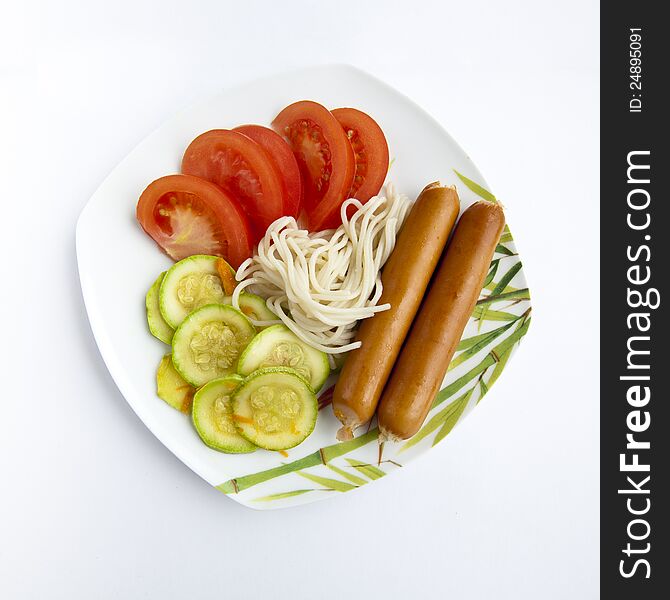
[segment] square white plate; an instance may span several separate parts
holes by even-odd
[[[314,434],[284,457],[268,450],[242,455],[225,455],[203,445],[188,419],[155,396],[155,372],[159,359],[170,350],[147,331],[144,303],[145,293],[157,275],[171,264],[139,226],[135,218],[135,206],[140,193],[152,181],[164,175],[178,172],[183,151],[195,136],[212,128],[230,128],[243,123],[268,124],[285,105],[300,99],[313,99],[328,107],[353,106],[371,114],[385,131],[393,161],[388,178],[399,190],[413,198],[431,180],[457,185],[463,209],[481,196],[487,197],[485,180],[465,153],[435,120],[401,94],[380,81],[352,67],[339,65],[310,68],[270,77],[223,92],[177,114],[146,138],[115,168],[91,198],[78,220],[76,239],[79,272],[83,294],[92,330],[103,358],[120,391],[143,422],[179,458],[204,479],[234,499],[252,508],[277,508],[325,498],[371,482],[426,451],[449,432],[460,418],[469,412],[501,372],[513,350],[528,328],[530,307],[526,285],[511,235],[506,231],[494,259],[494,277],[482,293],[483,299],[508,272],[514,276],[503,284],[504,300],[479,306],[464,333],[463,340],[488,332],[499,332],[469,350],[470,356],[447,374],[440,400],[411,444],[386,445],[382,464],[377,465],[377,445],[374,432],[347,445],[335,444],[335,433],[339,424],[328,407],[321,411]]]

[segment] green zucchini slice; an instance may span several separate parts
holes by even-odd
[[[231,306],[219,304],[211,304],[200,308],[186,317],[174,333],[173,341],[172,360],[176,369],[184,379],[196,388],[214,379],[234,374],[237,369],[240,355],[255,335],[255,329],[247,317]]]
[[[205,305],[217,303],[224,303],[225,296],[217,268],[218,257],[205,255],[193,255],[174,264],[166,273],[160,286],[159,297],[159,305],[161,314],[169,326],[176,329],[186,317],[190,313]]]
[[[231,375],[210,381],[197,391],[193,399],[192,418],[196,430],[203,441],[206,445],[216,450],[227,453],[246,453],[255,451],[257,447],[239,434],[232,419],[232,406],[231,397],[233,393],[243,380],[239,375]]]
[[[170,354],[166,354],[161,360],[158,367],[156,377],[157,391],[157,395],[168,404],[179,411],[187,414],[190,412],[195,390],[189,383],[184,380],[176,370],[173,365]]]
[[[164,320],[160,311],[159,304],[159,289],[165,275],[164,271],[157,278],[147,293],[145,301],[148,326],[152,335],[161,341],[169,345],[171,342],[174,331]]]
[[[278,324],[266,328],[255,337],[240,357],[238,368],[238,373],[245,376],[260,368],[278,366],[285,366],[293,369],[306,380],[315,391],[319,391],[330,373],[330,368],[327,355],[303,342],[283,324]]]
[[[296,446],[306,439],[314,429],[318,412],[316,395],[307,382],[295,370],[285,367],[268,367],[254,372],[246,378],[232,396],[233,420],[240,434],[256,446],[270,450],[285,450]]]

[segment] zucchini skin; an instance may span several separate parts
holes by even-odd
[[[170,345],[174,334],[174,330],[165,321],[160,311],[159,298],[160,287],[166,272],[162,272],[152,285],[146,295],[145,302],[148,327],[151,334],[163,343]]]

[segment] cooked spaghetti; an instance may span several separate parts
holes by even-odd
[[[242,263],[237,272],[237,284],[231,302],[238,309],[240,292],[247,287],[265,298],[268,308],[278,316],[279,321],[254,321],[258,326],[282,322],[306,343],[329,354],[343,353],[360,346],[360,342],[353,341],[358,321],[390,308],[389,304],[377,305],[382,293],[381,269],[394,247],[397,234],[411,206],[408,197],[396,193],[392,186],[387,185],[383,194],[372,198],[364,205],[356,199],[346,200],[341,206],[342,224],[337,229],[313,233],[300,228],[293,217],[282,217],[272,223],[259,243],[256,255]],[[351,216],[346,215],[350,206],[356,209]]]

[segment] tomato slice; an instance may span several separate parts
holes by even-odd
[[[313,231],[337,227],[341,223],[340,206],[347,196],[352,184],[355,170],[354,156],[352,148],[342,127],[334,116],[323,105],[310,101],[299,101],[283,109],[272,122],[272,128],[285,138],[291,147],[299,166],[304,186],[303,205],[307,215],[309,229]]]
[[[283,138],[270,128],[258,125],[249,124],[236,127],[232,131],[237,131],[249,137],[263,148],[270,157],[282,179],[284,186],[284,200],[283,215],[298,217],[302,200],[303,188],[298,164],[289,146]]]
[[[239,205],[219,187],[202,179],[188,175],[169,175],[156,180],[146,188],[139,198],[136,212],[137,218],[143,229],[172,260],[179,260],[194,254],[204,254],[220,256],[235,268],[252,254],[252,236],[246,216]]]
[[[228,130],[212,130],[202,134],[193,140],[186,150],[182,162],[182,173],[200,177],[220,186],[238,201],[246,213],[254,234],[254,242],[259,240],[273,221],[282,216],[284,203],[284,192],[280,176],[265,150],[253,140],[239,132]]]
[[[352,186],[348,195],[357,199],[364,203],[379,193],[388,172],[389,160],[388,144],[381,128],[370,116],[359,110],[352,108],[340,108],[330,111],[343,127],[350,142],[355,156],[355,174]]]

